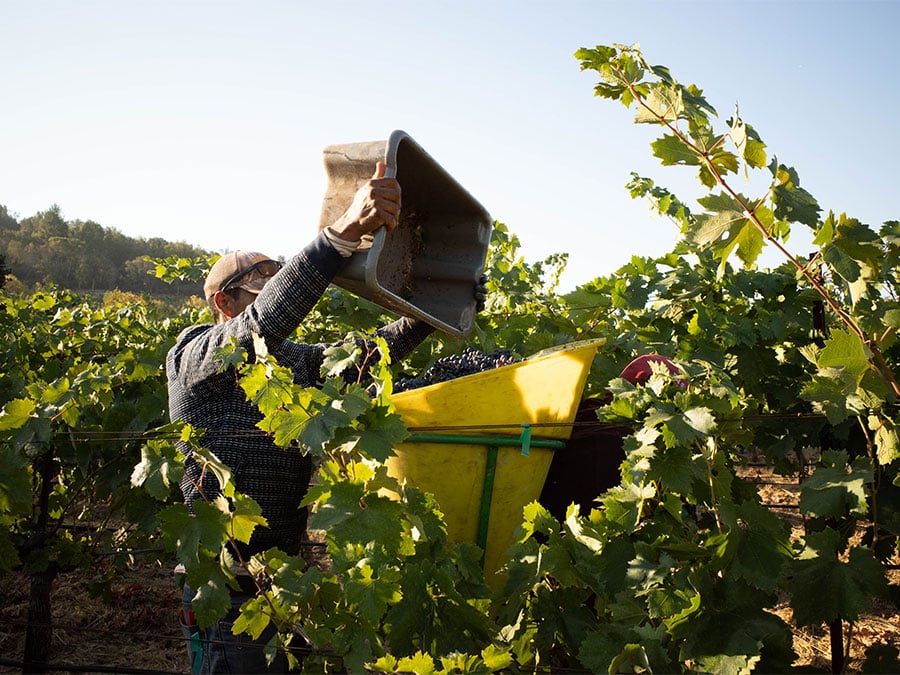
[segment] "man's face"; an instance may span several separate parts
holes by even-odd
[[[225,295],[229,296],[232,300],[232,316],[236,316],[244,311],[256,298],[256,294],[250,292],[242,288],[238,288]]]
[[[281,268],[282,263],[260,256],[260,260],[254,262],[247,270],[235,275],[223,285],[223,289],[217,292],[215,298],[215,304],[219,311],[217,320],[224,321],[240,314],[255,300],[256,296],[268,282]]]

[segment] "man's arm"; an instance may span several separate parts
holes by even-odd
[[[201,382],[214,377],[221,369],[221,362],[215,355],[218,349],[229,345],[233,339],[252,356],[253,352],[253,333],[262,336],[271,351],[276,352],[317,303],[344,260],[327,242],[321,233],[267,283],[254,302],[238,315],[225,322],[187,329],[181,336],[170,354],[171,375],[176,376],[183,388],[189,389]]]
[[[269,349],[276,352],[313,308],[346,260],[330,243],[324,233],[320,234],[266,284],[255,300],[236,316],[200,331],[185,331],[169,356],[172,372],[186,389],[214,375],[221,369],[214,352],[235,339],[248,353],[253,354],[252,334],[258,334],[264,338]],[[399,217],[401,190],[395,178],[384,178],[385,164],[379,161],[372,178],[358,190],[350,207],[330,228],[330,234],[346,241],[356,240],[380,227],[395,229]]]

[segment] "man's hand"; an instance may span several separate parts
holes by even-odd
[[[390,231],[396,227],[399,219],[401,200],[401,190],[396,178],[384,178],[385,164],[377,161],[375,173],[372,178],[358,190],[350,206],[335,223],[330,226],[332,233],[341,239],[350,242],[357,242],[365,235],[373,232],[383,225]]]

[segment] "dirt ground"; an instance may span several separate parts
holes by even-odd
[[[844,673],[861,673],[866,652],[872,645],[890,645],[900,650],[900,615],[897,607],[892,604],[876,600],[872,612],[865,615],[852,625],[843,622],[844,654]],[[758,467],[745,469],[742,474],[758,483],[762,502],[790,524],[795,538],[802,535],[802,524],[797,507],[800,491],[796,478],[774,475],[768,468]],[[794,630],[793,646],[798,658],[794,665],[821,672],[833,672],[829,629],[825,625]],[[774,612],[789,624],[793,625],[793,613],[786,598]],[[900,584],[900,569],[888,570],[888,579],[894,585]],[[873,672],[893,673],[888,669]],[[895,557],[893,567],[900,561]]]
[[[188,673],[187,661],[178,621],[180,598],[171,566],[139,562],[129,569],[124,581],[114,584],[109,603],[91,596],[87,590],[91,579],[84,573],[61,575],[53,586],[53,634],[50,658],[56,672],[133,672],[139,669],[160,673]],[[19,673],[22,669],[11,664],[21,660],[28,598],[28,582],[16,574],[5,577],[0,605],[0,673]],[[882,603],[851,627],[844,623],[847,659],[844,672],[860,673],[866,648],[878,644],[900,646],[900,616],[895,606]],[[763,469],[749,469],[749,473],[759,484],[763,501],[795,526],[799,526],[796,508],[798,489],[790,480],[775,476]],[[831,652],[828,629],[824,627],[795,631],[794,647],[799,656],[795,665],[821,672],[831,672]],[[785,603],[776,612],[791,623],[791,608]],[[890,571],[892,583],[900,584],[900,569]]]
[[[186,649],[180,634],[177,611],[180,605],[180,594],[176,587],[172,564],[166,568],[155,564],[139,563],[129,569],[125,581],[113,584],[109,603],[89,593],[90,577],[83,572],[60,575],[54,583],[51,597],[53,626],[50,663],[56,666],[73,666],[72,672],[92,672],[83,670],[83,666],[103,666],[93,672],[116,672],[111,668],[144,669],[161,673],[188,673]],[[0,658],[11,661],[22,661],[29,589],[27,580],[18,575],[10,575],[4,581],[4,598],[0,611]],[[0,673],[19,673],[22,669],[0,663]]]

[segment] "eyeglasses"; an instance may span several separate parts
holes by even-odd
[[[269,278],[273,276],[283,267],[283,263],[272,260],[264,260],[258,262],[228,278],[220,287],[221,291],[229,290],[231,286],[238,285],[237,282],[244,280],[244,283],[261,278]]]

